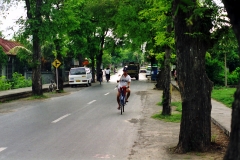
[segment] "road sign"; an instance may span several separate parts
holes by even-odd
[[[55,68],[58,68],[61,64],[61,62],[57,59],[56,58],[52,64]]]

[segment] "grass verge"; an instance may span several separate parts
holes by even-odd
[[[162,115],[161,113],[155,114],[152,116],[151,116],[152,118],[162,120],[166,122],[172,122],[179,123],[181,120],[182,112],[181,114],[182,109],[181,102],[173,102],[172,101],[171,106],[175,106],[175,108],[176,106],[175,111],[177,111],[177,113],[173,113],[172,115]],[[161,102],[158,102],[157,105],[160,106],[162,105]]]
[[[48,96],[44,95],[40,96],[36,95],[34,95],[28,98],[29,100],[38,99],[43,99],[50,98]]]
[[[231,108],[231,106],[234,100],[234,94],[236,90],[236,88],[227,88],[223,87],[221,88],[214,88],[211,95],[212,98],[224,104],[228,107]]]

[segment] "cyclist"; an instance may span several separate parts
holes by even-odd
[[[127,87],[126,91],[127,93],[126,102],[128,102],[128,98],[130,97],[130,88],[131,78],[128,74],[127,71],[127,67],[124,67],[123,69],[123,73],[119,80],[116,82],[119,82],[118,87],[117,99],[118,107],[117,109],[120,109],[120,103],[119,99],[120,95],[120,91],[119,88],[123,86],[126,86]]]

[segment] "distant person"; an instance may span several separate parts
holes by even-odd
[[[105,72],[106,76],[107,83],[110,79],[110,68],[108,67]]]
[[[174,74],[174,78],[176,82],[177,86],[178,85],[177,76],[177,72],[175,68]]]

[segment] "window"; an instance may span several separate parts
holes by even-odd
[[[70,71],[70,75],[77,75],[86,74],[86,72],[85,68],[72,68]]]

